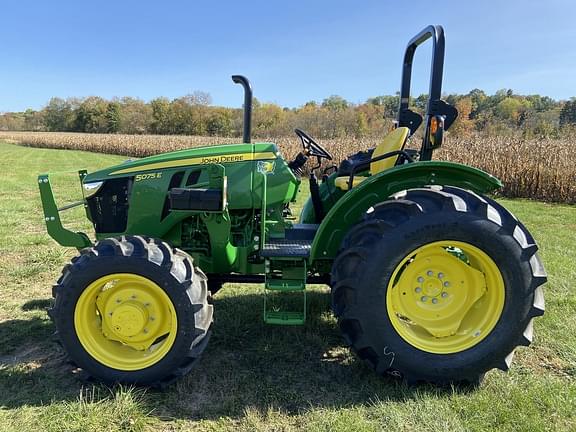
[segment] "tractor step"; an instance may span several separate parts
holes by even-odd
[[[265,283],[265,287],[267,290],[278,291],[301,291],[305,289],[305,282],[301,280],[285,279],[267,279]]]
[[[266,265],[264,307],[264,320],[267,324],[286,325],[301,325],[305,323],[307,306],[306,295],[306,280],[307,272],[305,259],[294,257],[287,257],[283,254],[282,257],[266,259]],[[291,309],[296,308],[294,304],[300,303],[302,306],[300,310],[285,310],[285,308]]]
[[[296,240],[296,239],[283,239],[269,239],[263,246],[261,253],[262,256],[268,258],[278,257],[299,258],[309,258],[312,241],[305,239]]]
[[[284,325],[304,325],[306,317],[304,313],[299,312],[277,311],[265,311],[264,316],[264,320],[267,324]]]

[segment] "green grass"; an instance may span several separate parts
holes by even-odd
[[[50,339],[54,329],[46,314],[52,284],[74,252],[60,247],[46,235],[36,185],[37,173],[68,171],[54,177],[56,195],[72,201],[79,192],[75,169],[86,168],[92,170],[121,161],[122,157],[68,151],[25,148],[0,142],[0,431],[183,430],[205,431],[300,430],[312,431],[441,430],[535,430],[576,430],[576,297],[573,290],[576,272],[576,208],[528,201],[501,200],[526,224],[539,241],[550,279],[546,287],[547,314],[535,323],[536,339],[532,347],[519,349],[511,372],[490,371],[482,387],[473,391],[442,389],[426,386],[409,388],[393,380],[379,378],[345,348],[329,309],[329,298],[326,288],[313,286],[310,293],[309,320],[304,327],[292,328],[265,326],[262,322],[262,288],[256,285],[228,286],[215,296],[215,332],[203,357],[191,374],[163,392],[122,387],[109,388],[79,381],[60,348]],[[89,230],[81,210],[73,210],[66,217],[66,224]]]

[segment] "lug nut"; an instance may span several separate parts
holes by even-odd
[[[427,296],[422,296],[421,299],[422,302],[426,302],[427,300]]]
[[[155,319],[155,317],[154,316],[150,316],[149,319],[150,321],[154,321]]]
[[[416,287],[415,290],[416,293],[420,293],[422,289],[420,287]]]
[[[421,277],[418,277],[417,281],[421,283],[424,281],[424,278],[420,276]]]
[[[444,298],[448,297],[448,293],[446,292],[442,292],[441,296]]]
[[[438,278],[441,279],[444,277],[444,274],[440,272],[439,274],[438,272]]]
[[[148,333],[148,329],[145,328],[143,331],[144,333]]]
[[[427,270],[427,275],[429,276],[433,276],[434,272],[433,274],[433,271],[429,270],[428,272]]]
[[[435,304],[439,301],[435,298],[433,298],[432,301],[433,304]]]
[[[447,281],[443,283],[444,287],[449,287],[450,285],[451,284]]]

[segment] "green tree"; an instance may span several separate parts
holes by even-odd
[[[424,113],[427,107],[428,98],[428,94],[422,94],[415,98],[413,102],[418,111]]]
[[[333,111],[338,111],[346,109],[349,105],[348,101],[347,101],[343,98],[337,95],[333,95],[323,100],[322,105],[323,108],[326,108]]]
[[[150,126],[151,132],[158,134],[167,134],[174,133],[171,130],[170,105],[170,101],[164,97],[153,99],[150,103],[152,114],[152,121]]]
[[[106,121],[106,133],[117,133],[120,129],[120,104],[117,102],[110,102],[107,106],[105,115]]]
[[[106,115],[108,104],[108,102],[102,98],[93,96],[84,99],[76,111],[75,126],[75,130],[80,132],[97,133],[102,133],[107,131],[107,120]]]
[[[560,112],[559,120],[560,126],[572,125],[576,125],[576,98],[573,98],[569,101],[565,102]]]
[[[533,95],[529,95],[524,98],[529,101],[535,112],[543,112],[555,109],[559,105],[553,99],[547,96]]]
[[[477,89],[473,89],[466,95],[470,98],[472,105],[472,110],[470,114],[470,118],[473,119],[477,117],[486,107],[487,103],[486,103],[488,98],[484,91]]]
[[[254,118],[253,122],[254,128],[254,132],[261,135],[275,135],[279,126],[280,126],[285,114],[281,107],[275,104],[264,103],[254,110]]]
[[[56,97],[50,99],[50,100],[43,110],[44,123],[47,130],[50,131],[68,131],[72,129],[75,117],[71,103],[69,101]]]
[[[368,131],[368,121],[367,117],[365,113],[359,110],[356,114],[356,126],[355,135],[358,139],[366,135]]]
[[[384,96],[379,96],[368,99],[366,103],[372,105],[383,107],[383,113],[384,117],[389,118],[395,118],[398,112],[400,100],[399,94],[392,96],[388,95]]]
[[[503,120],[511,122],[516,125],[520,124],[522,120],[525,116],[526,111],[530,108],[530,103],[526,100],[519,98],[510,96],[503,99],[496,105],[495,109],[495,113],[497,117]]]
[[[206,130],[209,135],[214,136],[231,136],[233,129],[232,115],[230,110],[224,109],[213,109],[210,113],[207,120],[206,125]]]
[[[141,134],[153,132],[152,125],[154,121],[152,103],[148,104],[139,99],[130,97],[125,97],[120,100],[120,132],[130,134]]]

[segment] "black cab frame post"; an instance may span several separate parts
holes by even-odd
[[[448,129],[458,115],[455,108],[441,100],[442,85],[445,45],[444,31],[441,25],[434,26],[430,25],[420,32],[409,41],[404,56],[398,117],[398,126],[408,126],[413,134],[422,122],[421,117],[409,109],[409,105],[411,85],[411,78],[414,55],[417,47],[429,39],[432,38],[432,52],[429,97],[425,117],[425,131],[419,160],[431,160],[433,147],[430,142],[430,123],[434,115],[441,115],[445,116],[444,130]]]
[[[234,75],[231,77],[234,83],[243,85],[244,91],[244,109],[243,132],[243,143],[251,143],[251,124],[252,102],[253,99],[252,94],[252,89],[250,83],[247,78],[241,75]]]

